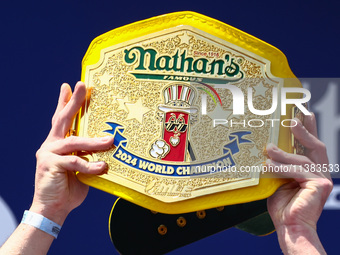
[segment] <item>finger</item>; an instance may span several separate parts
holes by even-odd
[[[295,138],[306,148],[311,149],[315,148],[315,145],[319,143],[320,142],[316,136],[315,136],[307,130],[307,129],[301,122],[301,121],[295,118],[294,120],[296,121],[296,125],[291,127],[292,133],[293,133]],[[308,124],[311,124],[310,121],[307,121]],[[313,130],[313,129],[310,125],[309,127]]]
[[[86,93],[86,87],[84,83],[80,81],[76,84],[74,91],[74,92],[69,102],[65,107],[62,114],[67,116],[71,116],[71,119],[73,119],[72,117],[78,112],[83,103],[85,99]]]
[[[275,161],[280,162],[284,164],[290,164],[299,165],[312,164],[313,162],[307,157],[303,155],[300,155],[288,153],[282,150],[273,144],[272,145],[271,143],[267,145],[266,150],[269,157],[269,158],[274,160]]]
[[[69,154],[73,152],[80,151],[89,151],[89,152],[109,149],[110,147],[113,143],[113,137],[111,136],[99,138],[87,138],[72,136],[71,136],[64,139],[55,141],[55,142],[51,144],[49,148],[45,148],[56,154],[63,155]]]
[[[58,102],[58,104],[55,112],[52,119],[52,126],[55,120],[55,116],[59,115],[58,114],[65,106],[69,101],[72,95],[72,91],[69,85],[70,84],[64,83],[61,85],[60,92]]]
[[[304,127],[300,121],[296,119],[297,125],[293,127],[291,127],[292,132],[294,136],[305,148],[305,155],[311,159],[314,163],[319,164],[328,164],[327,150],[325,144],[319,140],[316,136],[314,136],[311,132],[317,133],[316,132],[316,128],[313,118],[308,118],[307,120],[307,124],[311,131],[310,133],[305,126]]]
[[[320,171],[311,171],[311,169],[301,168],[300,166],[288,165],[284,165],[275,161],[268,159],[266,163],[267,168],[273,167],[277,167],[282,171],[275,171],[275,174],[282,178],[291,178],[295,180],[299,185],[303,189],[300,191],[305,192],[312,193],[312,196],[309,195],[310,198],[316,198],[316,200],[320,202],[323,206],[333,187],[332,179],[328,175],[328,171],[323,172],[321,168]],[[319,193],[320,197],[317,197],[317,193]]]
[[[320,171],[310,171],[310,169],[305,169],[305,165],[283,164],[280,162],[275,161],[271,159],[267,159],[265,169],[264,167],[264,172],[275,173],[278,177],[283,178],[292,178],[296,180],[297,182],[301,183],[314,178],[320,178],[324,177],[323,173]]]
[[[68,171],[77,171],[86,174],[101,174],[107,172],[108,168],[107,164],[106,163],[102,161],[96,162],[89,162],[76,156],[70,156],[58,156],[57,162],[58,160],[57,166],[61,169]]]
[[[55,138],[64,138],[71,126],[74,118],[77,113],[85,100],[86,90],[85,84],[79,81],[76,85],[74,92],[70,100],[69,101],[61,111],[55,116],[55,120],[52,127],[51,131],[51,135]]]
[[[317,128],[316,119],[314,113],[311,114],[313,115],[305,115],[304,118],[304,125],[309,132],[314,136],[317,138],[318,138],[317,132]]]

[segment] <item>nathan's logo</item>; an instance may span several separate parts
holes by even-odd
[[[218,84],[239,81],[244,77],[244,73],[240,69],[237,59],[233,58],[228,54],[224,55],[224,57],[220,59],[195,58],[188,56],[186,50],[181,51],[177,50],[175,54],[171,56],[167,55],[159,55],[155,49],[150,48],[146,49],[137,46],[129,49],[124,50],[124,61],[128,64],[135,64],[135,72],[131,73],[138,79],[174,80],[189,81],[212,82]],[[170,72],[166,76],[164,72]],[[210,76],[214,76],[218,78],[208,77]]]

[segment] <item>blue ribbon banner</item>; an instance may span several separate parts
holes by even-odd
[[[138,170],[165,176],[176,176],[176,177],[207,174],[215,172],[219,168],[227,168],[235,166],[235,162],[231,156],[239,152],[239,145],[245,143],[252,143],[252,141],[243,137],[252,133],[249,131],[244,131],[234,132],[229,135],[229,141],[223,148],[224,155],[219,158],[204,162],[196,163],[184,163],[180,165],[170,163],[148,160],[140,157],[130,152],[126,148],[127,140],[123,135],[124,127],[117,123],[107,122],[107,124],[113,129],[104,131],[114,136],[114,141],[113,143],[117,148],[113,155],[113,157],[122,163],[130,167],[132,167]]]

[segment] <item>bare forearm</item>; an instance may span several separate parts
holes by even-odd
[[[0,249],[0,255],[9,255],[7,254],[14,255],[42,255],[47,253],[54,239],[54,237],[32,226],[25,224],[21,223],[14,232],[11,236],[6,242]]]
[[[83,202],[87,195],[89,187],[79,181],[76,177],[75,170],[87,174],[104,174],[107,170],[107,164],[104,162],[88,162],[72,154],[78,151],[100,151],[109,149],[113,143],[113,136],[108,137],[88,138],[72,136],[65,138],[73,124],[74,117],[80,109],[84,102],[88,92],[84,83],[78,81],[73,94],[69,84],[62,84],[57,108],[52,119],[52,128],[47,138],[36,154],[37,162],[34,199],[29,212],[25,212],[24,221],[26,223],[21,223],[4,245],[0,249],[0,255],[16,254],[25,255],[41,255],[47,253],[54,239],[58,234],[60,229],[69,213]]]
[[[291,226],[285,226],[278,229],[277,230],[278,239],[282,250],[284,254],[288,255],[295,254],[326,254],[326,253],[321,243],[317,234],[316,230],[311,227]]]
[[[27,221],[25,220],[24,223],[20,223],[19,225],[12,235],[0,249],[0,255],[20,255],[36,255],[34,254],[40,255],[47,254],[48,251],[55,237],[49,233],[49,229],[44,227],[47,226],[43,224],[39,226],[37,225],[37,221],[31,220]],[[40,206],[34,203],[30,209],[30,214],[25,214],[25,219],[32,218],[32,214],[36,214],[39,218],[34,220],[39,220],[43,218],[48,219],[61,226],[67,216],[63,214],[52,213],[51,210],[47,210],[44,206]]]

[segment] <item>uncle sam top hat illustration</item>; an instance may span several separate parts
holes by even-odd
[[[189,122],[196,118],[196,113],[198,112],[198,108],[193,106],[194,101],[197,94],[194,88],[184,83],[176,83],[168,86],[163,90],[164,102],[166,104],[159,105],[158,109],[164,113],[164,126],[162,136],[164,142],[169,146],[166,155],[162,155],[161,160],[185,162],[188,158],[188,153],[191,160],[195,159],[189,140]]]
[[[190,114],[194,114],[198,111],[197,107],[192,107],[193,102],[194,102],[196,96],[196,92],[193,88],[186,84],[177,83],[171,85],[167,87],[163,90],[164,102],[166,104],[160,105],[158,107],[160,111],[167,113],[167,112],[178,111],[184,112]]]

